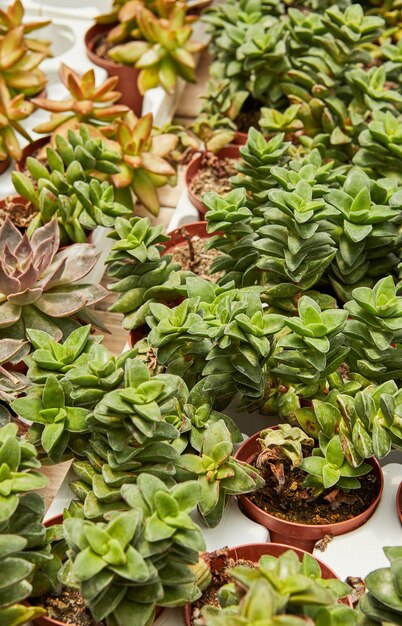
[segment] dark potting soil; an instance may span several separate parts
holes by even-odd
[[[219,606],[218,597],[218,593],[221,587],[233,580],[229,575],[227,571],[228,569],[238,565],[249,567],[254,569],[256,565],[250,561],[242,560],[236,560],[229,557],[225,548],[207,554],[207,559],[211,569],[212,580],[210,584],[204,591],[202,595],[197,601],[193,603],[192,608],[191,623],[194,624],[195,620],[200,618],[202,608],[207,605]]]
[[[242,111],[238,116],[235,121],[237,126],[238,131],[248,133],[250,128],[255,128],[260,131],[259,122],[261,116],[260,109],[255,111]]]
[[[373,502],[378,492],[376,477],[373,472],[359,478],[362,487],[357,490],[344,491],[336,487],[326,490],[316,499],[312,495],[312,491],[302,485],[307,474],[299,468],[291,468],[290,460],[286,460],[278,462],[267,461],[258,465],[266,482],[265,487],[247,496],[251,501],[262,510],[278,518],[295,523],[314,525],[334,524],[348,520],[365,511]],[[257,457],[253,464],[257,467]]]
[[[177,246],[172,250],[173,262],[180,263],[184,270],[191,271],[201,278],[217,281],[222,274],[220,273],[209,274],[209,269],[212,262],[219,254],[217,250],[205,250],[205,244],[206,240],[196,235],[191,238],[183,227],[183,235],[186,236],[187,243],[182,245]]]
[[[231,189],[230,178],[238,173],[236,166],[239,160],[235,158],[228,158],[220,159],[213,153],[207,152],[202,155],[201,163],[201,167],[195,175],[191,185],[191,190],[200,200],[205,192],[214,192],[220,195],[228,193]]]
[[[37,604],[47,610],[48,616],[49,617],[68,625],[77,626],[106,626],[106,621],[96,622],[93,618],[80,592],[74,589],[68,588],[64,588],[59,596],[54,596],[48,595],[37,599]]]
[[[20,229],[26,229],[29,225],[36,213],[36,212],[32,204],[28,203],[28,204],[17,202],[13,196],[9,196],[5,198],[5,202],[3,206],[0,206],[0,226],[8,216],[15,226]]]

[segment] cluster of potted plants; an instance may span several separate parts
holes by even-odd
[[[211,86],[194,129],[208,150],[187,169],[204,194],[198,200],[206,219],[165,236],[162,226],[134,214],[137,201],[156,217],[159,210],[158,187],[175,183],[177,164],[191,142],[181,127],[154,128],[151,114],[142,116],[138,94],[159,85],[174,91],[178,77],[195,81],[195,55],[201,47],[191,40],[192,24],[203,4],[156,0],[118,0],[87,34],[89,53],[111,76],[98,86],[92,69],[83,75],[62,64],[59,75],[70,95],[63,101],[48,100],[38,65],[49,47],[25,35],[43,23],[25,24],[22,4],[17,0],[0,14],[0,93],[28,114],[35,106],[51,113],[49,120],[35,129],[45,136],[22,151],[7,152],[17,161],[13,175],[16,197],[4,199],[0,218],[0,626],[18,626],[33,621],[42,626],[150,626],[164,609],[182,607],[187,626],[307,626],[400,624],[402,619],[402,547],[384,547],[390,566],[370,573],[360,595],[311,553],[317,543],[356,529],[370,518],[381,500],[384,478],[379,461],[402,446],[402,297],[400,291],[402,189],[399,171],[401,90],[398,10],[381,3],[333,5],[329,2],[230,0],[206,10],[203,17],[211,33]],[[207,552],[202,528],[219,528],[231,497],[237,497],[241,512],[269,530],[271,542]],[[41,464],[56,464],[72,460],[72,499],[62,516],[44,523]],[[116,297],[109,310],[123,314],[123,328],[130,332],[128,349],[114,357],[95,330],[107,330],[92,307],[112,292]],[[97,227],[105,229],[113,243],[104,268],[111,283],[106,287],[85,280],[98,258],[90,236]],[[4,145],[16,145],[5,123]],[[240,430],[239,411],[248,412],[247,425]],[[266,421],[266,428],[256,433],[255,418]],[[400,488],[395,513],[402,517]],[[220,187],[204,172],[211,167]]]

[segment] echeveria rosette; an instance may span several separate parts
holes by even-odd
[[[226,505],[230,496],[250,492],[258,489],[263,486],[264,482],[256,469],[251,466],[233,458],[233,444],[230,433],[222,419],[208,426],[204,433],[199,457],[193,454],[183,454],[177,462],[178,474],[178,480],[182,476],[196,477],[201,488],[198,509],[202,519],[207,526],[215,527],[221,519]]]
[[[87,409],[74,406],[73,402],[69,396],[68,391],[57,378],[52,374],[47,377],[44,387],[31,387],[25,397],[16,399],[11,405],[13,409],[20,417],[33,422],[28,433],[28,438],[36,444],[40,444],[46,454],[52,462],[56,463],[60,462],[68,450],[79,455],[83,455],[83,447],[81,436],[89,430],[86,424],[86,419],[89,413]]]
[[[17,424],[10,423],[3,426],[0,431],[0,526],[7,522],[17,509],[20,500],[19,494],[43,488],[47,484],[48,480],[44,475],[36,471],[41,466],[40,462],[37,458],[37,451],[33,445],[17,436],[18,430]]]
[[[69,549],[69,560],[61,572],[61,577],[66,583],[78,586],[96,622],[106,619],[107,624],[126,623],[127,615],[135,616],[138,626],[147,626],[154,617],[155,602],[158,598],[155,587],[158,578],[156,568],[143,557],[136,545],[141,531],[142,515],[139,509],[116,514],[109,523],[96,523],[77,518],[69,518],[64,521],[64,531]],[[152,599],[152,590],[156,595]],[[148,601],[146,597],[149,588]],[[135,595],[138,591],[137,601]]]
[[[358,606],[359,614],[364,616],[360,622],[361,626],[370,626],[370,624],[400,624],[402,620],[402,590],[401,579],[402,557],[402,546],[383,547],[385,555],[390,563],[390,566],[377,569],[371,572],[366,576],[365,581],[367,592],[361,599]]]
[[[142,361],[135,359],[127,359],[125,366],[125,374],[124,383],[122,387],[106,394],[95,407],[87,422],[90,429],[106,434],[111,448],[116,451],[122,451],[128,444],[143,445],[150,440],[161,440],[174,439],[179,436],[179,432],[165,420],[164,416],[175,412],[178,406],[185,404],[188,393],[187,387],[179,377],[169,374],[161,374],[151,377],[146,366]]]
[[[312,490],[315,496],[317,496],[324,491],[333,487],[349,490],[359,489],[362,486],[358,478],[369,473],[372,469],[371,465],[362,462],[356,467],[352,466],[346,458],[343,448],[340,436],[338,435],[328,438],[322,433],[319,434],[319,447],[314,449],[312,456],[304,457],[300,467],[308,474],[303,484]]]
[[[135,485],[123,485],[122,490],[123,498],[131,508],[143,512],[144,529],[138,543],[138,548],[144,557],[151,560],[157,571],[157,584],[149,597],[160,606],[168,607],[181,606],[195,601],[201,594],[197,584],[198,580],[195,573],[201,551],[205,550],[205,543],[200,529],[190,516],[200,500],[200,487],[196,481],[187,481],[169,488],[157,477],[142,473]]]
[[[27,329],[44,330],[57,339],[65,337],[79,326],[79,321],[96,321],[96,317],[85,308],[100,301],[107,295],[107,291],[99,285],[89,285],[79,282],[94,267],[98,256],[94,246],[90,244],[76,244],[59,251],[59,232],[57,221],[53,220],[39,229],[28,239],[26,234],[22,235],[8,218],[0,228],[0,338],[8,338],[23,339],[27,338]]]
[[[401,202],[399,192],[387,199],[385,189],[371,183],[366,173],[356,166],[349,173],[341,189],[332,189],[325,198],[326,202],[338,211],[332,219],[334,226],[331,233],[337,245],[337,254],[331,265],[330,280],[338,296],[345,301],[350,299],[350,293],[354,286],[371,286],[373,278],[389,273],[399,260],[396,255],[397,235],[397,227],[393,221],[400,216]]]
[[[330,309],[322,311],[319,305],[311,298],[303,295],[298,302],[298,317],[289,317],[283,318],[285,325],[290,329],[290,333],[282,335],[277,342],[277,347],[269,364],[270,372],[278,378],[281,384],[286,386],[295,385],[310,387],[310,391],[317,390],[321,384],[325,384],[326,378],[341,365],[349,351],[343,332],[346,323],[347,311],[340,309]]]
[[[360,374],[366,378],[377,382],[393,379],[399,380],[402,376],[402,351],[400,344],[402,337],[402,297],[397,295],[393,276],[389,276],[377,282],[373,288],[365,287],[358,287],[352,291],[352,299],[344,305],[349,317],[345,330],[351,349],[347,360],[351,370]]]

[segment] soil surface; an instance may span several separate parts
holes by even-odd
[[[235,121],[239,132],[249,133],[248,132],[250,128],[255,128],[260,131],[259,122],[261,115],[260,110],[257,111],[248,111],[240,112]]]
[[[85,602],[79,591],[69,588],[64,588],[59,596],[46,596],[38,599],[37,604],[47,610],[48,616],[65,624],[69,624],[73,626],[106,626],[106,621],[95,622],[89,610],[86,606]]]
[[[26,205],[23,203],[17,202],[13,196],[7,196],[4,205],[0,206],[0,226],[8,216],[17,228],[25,230],[29,225],[36,213],[33,206],[29,203]]]
[[[207,192],[214,192],[220,195],[228,193],[231,189],[230,178],[238,173],[236,165],[240,160],[235,158],[218,158],[214,153],[206,152],[201,156],[201,167],[194,177],[191,184],[191,190],[195,195],[201,199],[203,194]]]
[[[372,472],[359,478],[362,487],[357,490],[344,491],[336,487],[324,491],[318,498],[314,498],[311,489],[302,486],[307,474],[299,468],[292,468],[289,459],[278,461],[270,459],[261,462],[261,456],[259,462],[255,459],[253,464],[260,469],[266,482],[263,488],[247,496],[254,504],[264,511],[278,518],[291,522],[303,524],[316,525],[332,524],[345,521],[354,517],[365,511],[372,503],[378,492],[376,477]]]
[[[211,275],[209,273],[209,268],[213,260],[219,256],[219,252],[214,249],[207,251],[205,249],[206,240],[198,236],[191,237],[187,235],[187,244],[179,245],[172,250],[172,257],[173,262],[180,263],[183,270],[192,271],[198,276],[202,278],[211,280],[215,282],[221,277],[222,273],[217,272]],[[183,228],[183,234],[186,235],[186,230]]]
[[[219,606],[218,597],[218,593],[221,587],[233,580],[226,571],[230,568],[240,565],[252,568],[257,566],[250,561],[242,560],[237,560],[228,557],[227,549],[221,549],[209,554],[208,559],[211,568],[212,580],[210,584],[204,591],[202,595],[192,606],[193,609],[191,619],[192,624],[201,617],[201,609],[206,605],[210,605]]]

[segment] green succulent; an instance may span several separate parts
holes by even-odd
[[[116,218],[113,231],[108,235],[116,241],[106,261],[108,276],[118,280],[109,285],[109,289],[119,294],[117,301],[110,307],[110,311],[124,314],[123,327],[130,330],[138,327],[144,324],[150,312],[150,303],[165,299],[169,301],[177,299],[184,290],[182,274],[178,271],[181,265],[172,262],[172,255],[162,255],[163,243],[168,241],[168,237],[162,234],[162,226],[151,226],[149,219],[135,217],[128,220],[121,218]]]
[[[344,301],[350,299],[350,292],[353,287],[372,285],[372,279],[388,273],[397,263],[396,251],[397,235],[397,227],[394,222],[400,212],[400,197],[398,192],[388,197],[388,191],[379,184],[372,183],[365,172],[355,167],[348,174],[341,189],[333,189],[325,196],[325,200],[336,212],[333,217],[334,229],[330,232],[337,245],[337,254],[331,265],[331,282],[338,296]]]
[[[361,622],[362,626],[368,626],[371,624],[400,624],[402,620],[402,593],[401,582],[402,548],[399,546],[383,548],[385,554],[390,563],[390,567],[377,569],[373,571],[366,576],[365,581],[367,592],[362,598],[359,603],[359,609],[364,616]]]
[[[25,397],[14,400],[11,407],[20,417],[33,422],[28,437],[34,443],[40,443],[45,453],[53,463],[59,463],[68,450],[78,454],[82,454],[82,436],[89,431],[85,420],[89,414],[89,409],[75,406],[65,386],[58,380],[56,375],[50,374],[46,379],[44,386],[33,387],[29,389]]]
[[[12,339],[0,339],[0,427],[11,420],[11,415],[7,406],[19,394],[26,388],[28,381],[24,374],[8,370],[10,364],[18,363],[24,355],[26,345],[24,341]]]
[[[390,177],[397,179],[400,183],[399,170],[399,161],[402,154],[402,125],[399,119],[389,111],[385,112],[377,111],[373,115],[373,120],[368,124],[367,128],[360,133],[358,140],[360,148],[354,158],[352,162],[377,176]]]
[[[161,374],[151,377],[146,366],[142,361],[135,359],[127,359],[125,366],[125,375],[122,387],[106,393],[96,406],[87,420],[87,427],[92,431],[103,433],[107,436],[108,443],[114,451],[120,452],[128,445],[144,445],[151,439],[155,441],[173,439],[179,436],[178,431],[165,420],[165,416],[175,412],[180,406],[185,404],[188,392],[186,386],[177,376],[170,374]]]
[[[201,489],[200,501],[198,507],[201,517],[205,524],[210,527],[215,527],[221,519],[227,502],[230,495],[237,495],[255,490],[263,486],[263,481],[257,471],[250,466],[233,458],[233,444],[230,433],[222,419],[208,426],[203,436],[199,457],[193,454],[185,454],[180,457],[177,463],[177,467],[192,477],[196,476]]]
[[[113,162],[118,160],[118,155],[110,152],[102,142],[89,139],[82,146],[79,139],[83,137],[70,132],[70,144],[58,136],[58,148],[47,147],[47,166],[32,157],[28,157],[26,163],[30,176],[20,172],[13,172],[13,183],[18,193],[32,204],[37,213],[29,225],[28,234],[32,235],[38,228],[57,217],[62,243],[77,242],[87,242],[86,230],[93,230],[98,225],[108,227],[113,225],[116,217],[130,214],[132,210],[115,201],[114,187],[106,180],[102,182],[93,177],[93,170],[99,170],[111,175],[116,173],[120,170]],[[88,131],[82,131],[86,137]]]
[[[303,122],[297,117],[301,105],[290,105],[283,113],[275,109],[265,107],[261,108],[261,117],[259,121],[259,124],[261,128],[269,133],[280,133],[291,134],[301,130],[303,127]]]
[[[256,467],[261,470],[268,460],[272,465],[287,459],[291,462],[292,467],[296,467],[301,465],[303,458],[303,446],[309,445],[313,445],[313,439],[306,434],[301,428],[294,427],[289,424],[279,424],[276,429],[270,428],[261,431],[258,440],[261,451],[258,455],[256,462]]]

